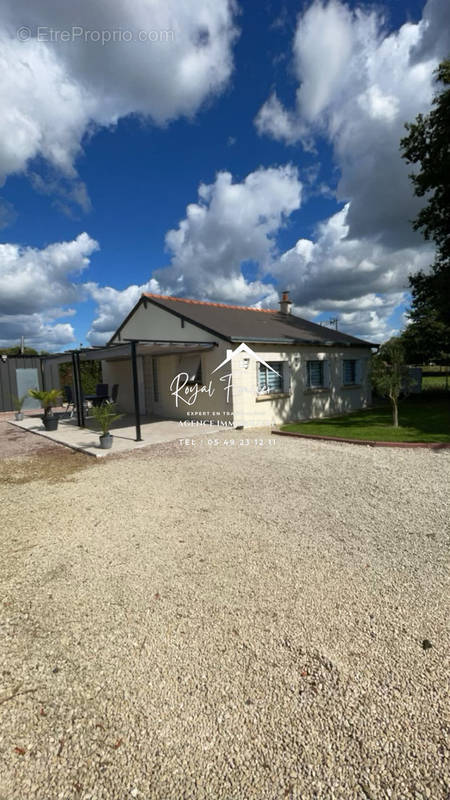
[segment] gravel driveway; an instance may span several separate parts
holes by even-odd
[[[448,614],[449,452],[377,449],[276,438],[273,445],[263,433],[261,444],[238,445],[248,435],[234,432],[235,446],[225,444],[231,434],[219,434],[216,445],[160,445],[103,463],[60,461],[58,472],[29,472],[26,457],[7,461],[8,473],[22,476],[1,486],[2,646],[0,650],[0,800],[183,800],[235,800],[429,798],[449,798]]]

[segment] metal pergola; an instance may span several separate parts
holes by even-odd
[[[217,346],[218,342],[201,342],[176,340],[124,339],[121,343],[89,348],[82,348],[52,355],[40,357],[43,362],[49,360],[59,363],[72,362],[73,387],[76,409],[78,426],[85,428],[85,414],[82,389],[80,367],[81,360],[95,360],[124,359],[131,358],[135,427],[135,441],[142,441],[141,430],[141,412],[139,396],[139,385],[137,359],[139,355],[150,355],[159,356],[180,353],[210,350]]]

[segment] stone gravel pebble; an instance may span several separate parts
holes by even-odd
[[[8,470],[25,476],[24,482],[4,480],[1,490],[0,800],[284,800],[448,799],[450,795],[448,573],[450,452],[388,450],[276,438],[263,431],[225,433],[187,447],[174,443],[154,447],[71,470],[61,458],[59,475],[32,472],[28,481],[23,458],[8,460]]]

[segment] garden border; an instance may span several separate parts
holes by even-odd
[[[430,449],[450,449],[450,442],[396,442],[356,439],[308,434],[303,434],[289,431],[273,430],[270,432],[276,435],[329,442],[334,442],[377,447],[421,448]]]

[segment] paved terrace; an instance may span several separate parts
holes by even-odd
[[[86,418],[86,428],[78,427],[76,417],[70,418],[60,417],[58,429],[53,432],[47,432],[44,428],[40,418],[42,412],[26,415],[22,421],[15,421],[13,411],[9,420],[12,425],[46,438],[52,442],[64,445],[73,449],[98,458],[113,454],[129,452],[151,445],[175,441],[184,438],[195,438],[199,436],[215,435],[218,428],[200,425],[186,426],[175,420],[164,420],[148,417],[144,417],[141,423],[142,442],[135,441],[135,424],[133,415],[123,417],[112,426],[111,431],[113,435],[113,447],[109,450],[102,450],[99,443],[99,432],[98,427],[92,418]]]

